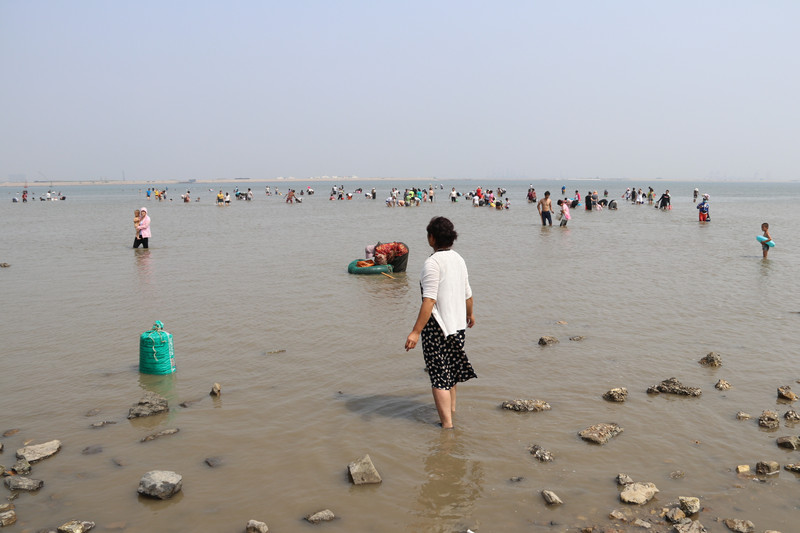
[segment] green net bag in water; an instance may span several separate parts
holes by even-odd
[[[152,329],[141,334],[140,339],[140,354],[139,371],[144,374],[163,375],[173,373],[176,371],[174,356],[173,341],[173,336],[169,333],[163,330],[163,323],[160,321],[156,321]]]

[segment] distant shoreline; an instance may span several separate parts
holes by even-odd
[[[218,184],[278,183],[286,182],[290,183],[305,182],[348,182],[371,181],[421,181],[438,182],[438,178],[426,177],[407,178],[395,177],[356,178],[348,177],[319,177],[313,178],[253,179],[234,179],[198,180],[191,182],[183,180],[112,180],[48,181],[43,180],[32,182],[6,182],[0,183],[0,187],[33,188],[102,185],[124,185],[147,186],[174,185],[182,184],[187,185]]]

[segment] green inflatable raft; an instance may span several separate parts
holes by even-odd
[[[376,265],[365,267],[356,266],[359,261],[366,261],[366,259],[355,259],[349,264],[347,269],[350,274],[371,274],[392,273],[393,269],[392,265]]]

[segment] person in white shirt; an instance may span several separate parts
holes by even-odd
[[[428,242],[435,252],[424,263],[420,281],[422,292],[422,302],[416,322],[405,343],[406,351],[415,348],[421,336],[423,353],[431,382],[433,397],[443,429],[453,429],[453,414],[456,408],[456,384],[477,377],[464,351],[465,330],[475,324],[472,293],[468,278],[468,272],[463,258],[451,248],[458,235],[451,221],[444,217],[434,217],[426,227]]]

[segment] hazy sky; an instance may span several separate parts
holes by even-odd
[[[254,1],[66,1],[0,0],[0,182],[24,175],[33,180],[126,179],[189,179],[340,176],[535,179],[555,178],[790,179],[800,178],[800,4],[797,0],[587,1]]]

